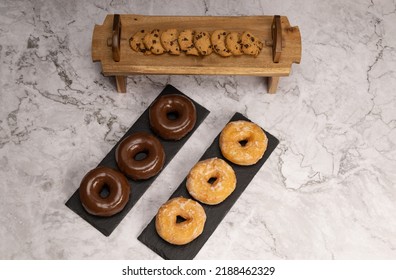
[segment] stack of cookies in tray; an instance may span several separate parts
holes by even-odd
[[[222,57],[246,55],[258,56],[264,44],[255,36],[251,32],[247,31],[242,33],[223,30],[216,30],[212,33],[205,31],[196,31],[189,29],[184,30],[180,32],[176,29],[168,29],[162,32],[158,29],[148,30],[143,29],[136,32],[129,40],[130,46],[134,51],[143,53],[147,55],[153,54],[158,55],[166,53],[173,55],[179,55],[183,53],[194,56],[206,56],[215,53]]]

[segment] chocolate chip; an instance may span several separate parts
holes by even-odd
[[[158,37],[158,34],[154,34],[154,37]]]
[[[152,40],[152,43],[155,44],[156,42],[156,40]]]
[[[144,30],[141,30],[141,33],[144,33]]]
[[[223,32],[223,35],[226,35],[226,32]]]
[[[252,37],[251,36],[251,41],[254,42],[256,40]]]
[[[218,39],[220,39],[220,37],[222,36],[218,35]]]
[[[250,34],[248,32],[247,37],[250,37]]]

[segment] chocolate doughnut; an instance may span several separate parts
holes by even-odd
[[[127,137],[117,146],[115,155],[117,164],[120,170],[129,177],[135,180],[144,180],[156,175],[163,167],[165,160],[165,153],[161,142],[154,136],[146,132],[137,132]],[[144,156],[144,158],[139,158],[140,154]]]
[[[170,94],[168,95],[164,95],[158,98],[149,108],[149,114],[150,126],[155,133],[164,139],[169,140],[179,140],[192,130],[196,122],[196,111],[194,103],[188,98],[178,94]]]
[[[86,174],[81,182],[79,189],[79,194],[82,205],[88,213],[98,216],[111,216],[121,211],[128,202],[130,193],[130,187],[126,178],[123,174],[113,169],[106,167],[97,167]],[[106,197],[101,196],[102,191],[107,187],[109,193]]]

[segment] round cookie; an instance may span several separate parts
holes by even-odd
[[[243,53],[241,47],[241,42],[240,33],[236,32],[230,32],[226,37],[225,43],[226,41],[226,46],[231,53],[236,56],[242,55]]]
[[[251,33],[247,31],[246,31],[242,34],[241,38],[242,50],[244,54],[252,55],[256,57],[260,52],[263,46],[262,42],[261,42]]]
[[[227,33],[225,30],[217,30],[213,32],[211,36],[211,40],[213,47],[214,51],[221,56],[226,57],[231,56],[232,54],[228,48],[227,49],[225,41]]]
[[[148,32],[142,29],[142,30],[137,31],[129,40],[129,44],[132,49],[137,52],[142,52],[145,54],[151,54],[151,52],[147,49],[146,48],[144,44],[143,39],[147,34]]]
[[[198,50],[195,47],[193,42],[193,38],[195,33],[193,30],[188,29],[181,32],[180,33],[178,37],[178,42],[181,50],[185,52],[186,52],[187,55],[190,55],[199,56]]]
[[[160,40],[160,31],[159,29],[155,29],[148,33],[146,34],[143,39],[144,44],[147,49],[151,51],[151,53],[155,54],[157,55],[162,54],[166,51],[165,50],[162,46]]]
[[[212,45],[210,38],[210,34],[208,32],[202,31],[203,32],[199,32],[194,35],[194,45],[197,49],[200,54],[206,56],[206,55],[210,55],[213,52]]]
[[[180,48],[178,42],[178,31],[175,29],[168,29],[161,34],[161,41],[162,45],[167,52],[173,55],[180,55]]]

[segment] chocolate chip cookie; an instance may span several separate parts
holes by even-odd
[[[189,29],[188,29],[181,32],[180,33],[178,37],[178,41],[180,48],[182,51],[186,52],[187,55],[190,55],[199,56],[198,50],[195,47],[193,42],[193,38],[195,33],[193,30]]]
[[[251,32],[250,32],[247,31],[242,34],[241,38],[242,50],[244,54],[252,55],[256,57],[260,52],[263,46],[263,43],[258,40]]]
[[[129,44],[132,49],[137,52],[142,52],[145,54],[149,54],[151,53],[145,46],[143,42],[143,38],[147,35],[148,32],[142,29],[142,30],[137,31],[129,40]]]
[[[208,32],[202,31],[201,32],[197,32],[194,37],[194,45],[197,49],[200,54],[206,56],[206,55],[210,55],[213,52],[212,45],[210,38],[210,34]]]
[[[180,55],[180,48],[178,42],[178,31],[175,29],[168,29],[161,34],[161,41],[162,45],[167,52],[173,55]]]
[[[231,56],[232,54],[230,50],[226,47],[225,38],[226,40],[227,32],[224,30],[217,30],[213,32],[211,36],[211,40],[213,47],[214,51],[221,56],[226,57]]]
[[[143,39],[144,44],[147,49],[151,51],[151,53],[155,54],[157,55],[162,54],[166,51],[165,50],[162,46],[160,40],[160,31],[159,29],[155,29],[148,33],[146,34]]]
[[[242,55],[243,53],[241,48],[241,44],[242,42],[240,37],[240,33],[236,32],[230,32],[226,37],[225,43],[226,41],[226,46],[231,53],[236,56]]]

